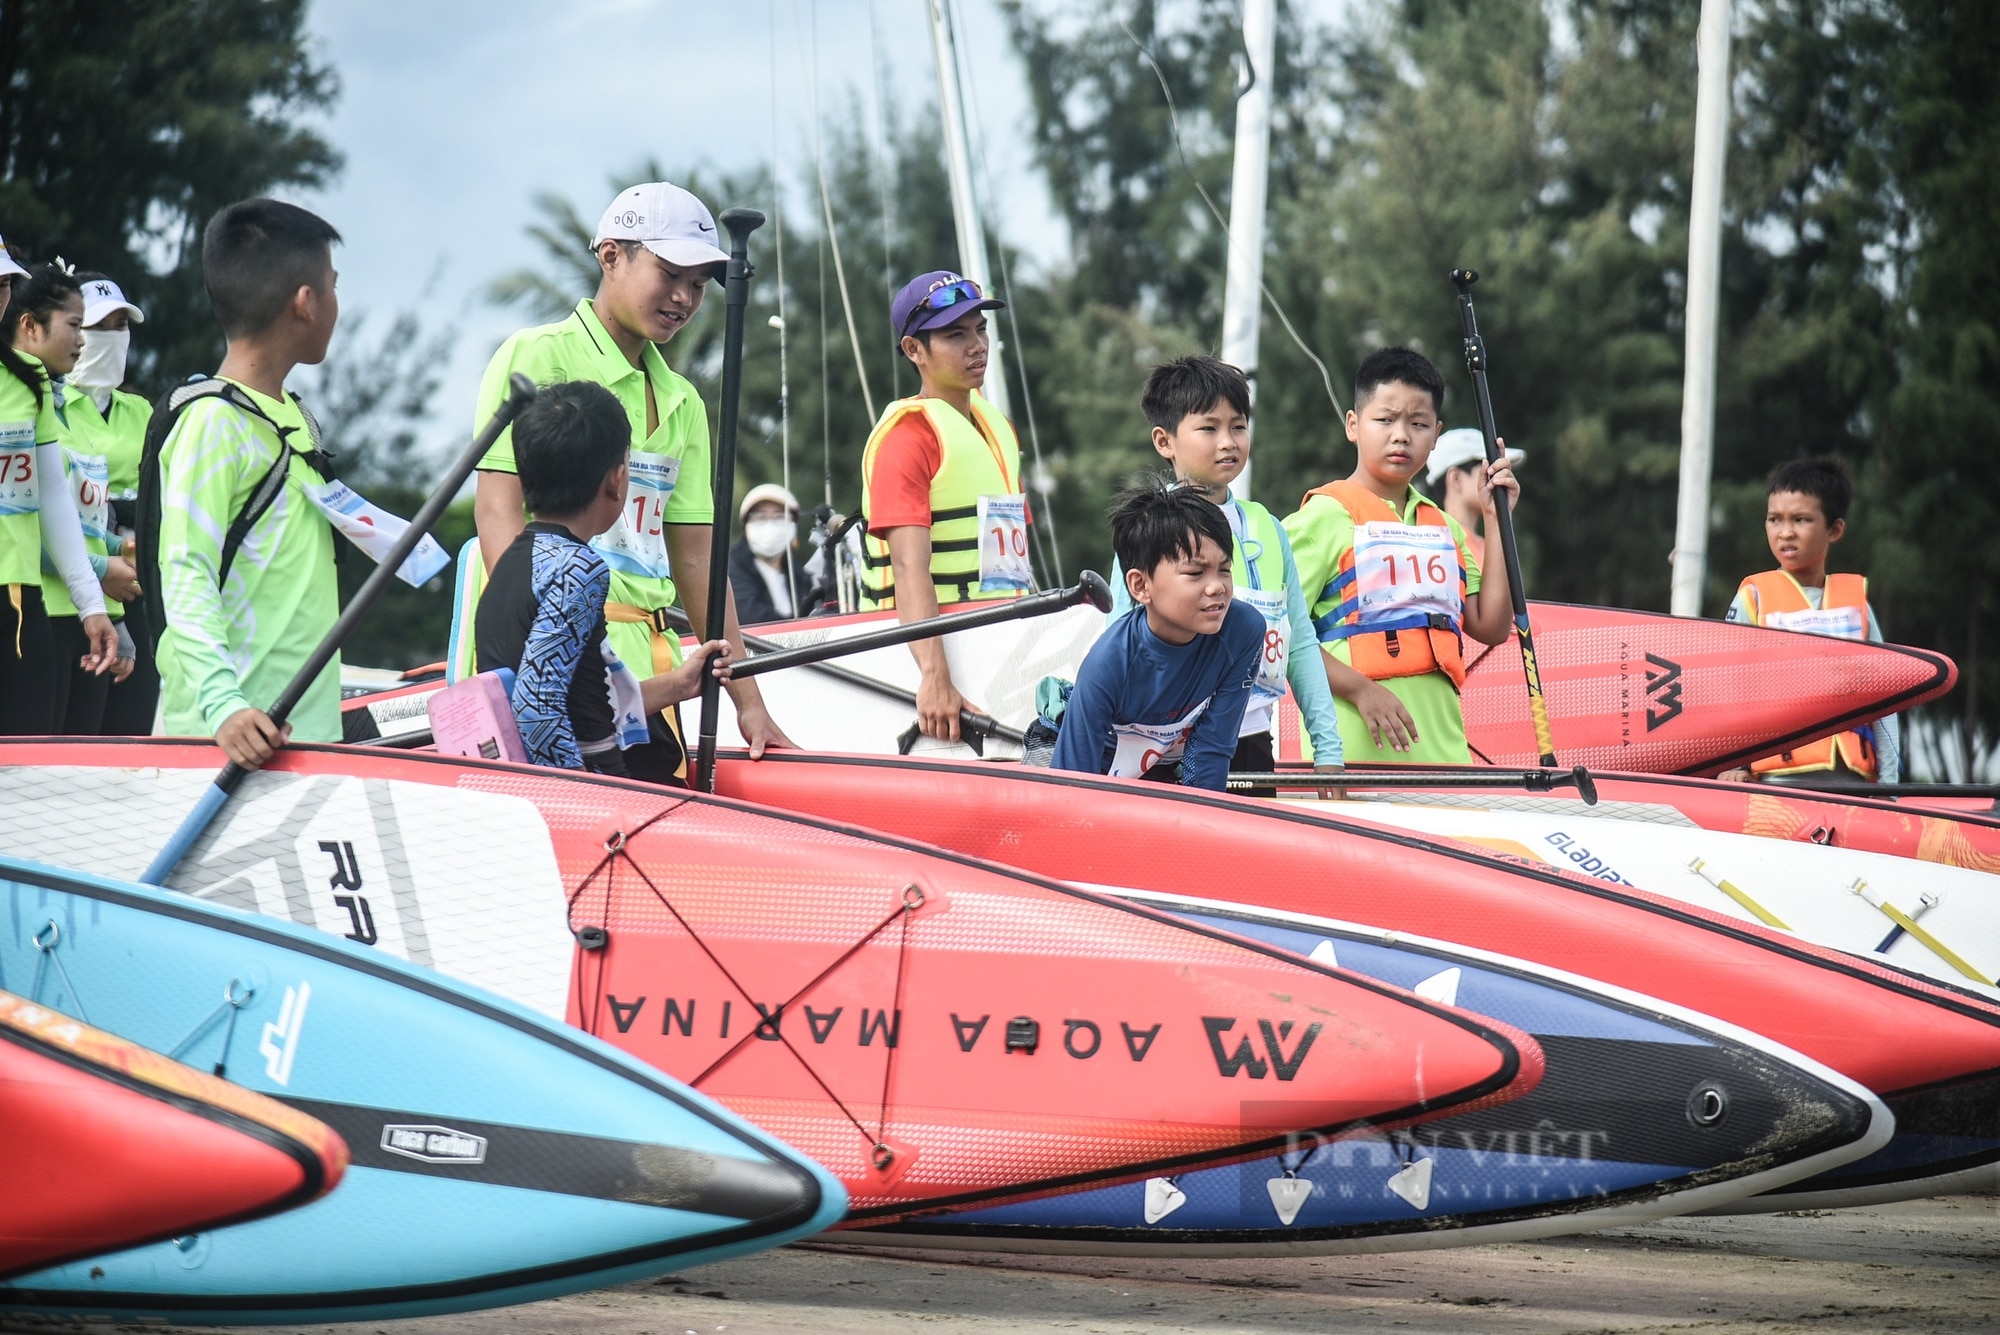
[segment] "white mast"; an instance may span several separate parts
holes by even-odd
[[[977,201],[974,194],[969,149],[962,106],[953,35],[944,0],[927,0],[938,81],[948,171],[960,258],[959,270],[989,295],[994,294]],[[982,394],[1006,415],[1009,402],[1002,360],[1003,344],[995,327],[990,348],[987,376]]]
[[[1729,71],[1731,0],[1703,0],[1698,29],[1698,92],[1693,160],[1685,321],[1685,364],[1678,508],[1671,585],[1671,612],[1679,616],[1699,616],[1706,566],[1712,462],[1721,246],[1721,211],[1731,109]]]
[[[1254,397],[1258,358],[1273,70],[1275,0],[1244,0],[1243,38],[1248,60],[1250,85],[1237,101],[1228,249],[1223,310],[1222,360],[1242,368],[1250,377]],[[1251,469],[1247,464],[1232,486],[1232,494],[1242,498],[1250,497]]]

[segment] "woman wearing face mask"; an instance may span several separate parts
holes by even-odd
[[[119,657],[118,638],[106,611],[106,595],[119,602],[137,595],[133,566],[109,552],[109,509],[102,444],[85,428],[81,435],[71,426],[64,380],[81,351],[84,302],[76,279],[57,265],[39,265],[15,280],[4,326],[7,347],[0,363],[35,398],[38,413],[26,437],[0,413],[0,429],[34,445],[33,468],[24,488],[18,453],[12,473],[14,509],[32,502],[39,525],[38,611],[47,625],[47,651],[39,668],[29,658],[25,637],[20,643],[25,689],[20,700],[0,702],[0,732],[96,732],[110,672]],[[12,591],[17,628],[31,633],[31,615],[24,587]]]
[[[81,270],[75,274],[84,298],[83,348],[66,380],[66,411],[74,434],[88,434],[102,440],[115,533],[111,549],[122,553],[135,527],[140,457],[153,406],[142,396],[124,389],[132,325],[144,322],[143,314],[105,274]],[[160,685],[147,629],[148,603],[143,597],[124,604],[125,616],[119,621],[121,661],[114,670],[97,731],[104,735],[148,735],[153,729]]]
[[[744,535],[731,547],[729,569],[741,625],[750,625],[803,616],[811,608],[810,585],[794,554],[797,535],[798,501],[786,488],[775,484],[764,484],[750,490],[739,509]]]

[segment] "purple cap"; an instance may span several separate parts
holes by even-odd
[[[983,293],[978,284],[953,271],[932,271],[911,280],[893,297],[890,322],[899,342],[903,336],[942,327],[962,318],[969,312],[1004,308],[1006,303]]]

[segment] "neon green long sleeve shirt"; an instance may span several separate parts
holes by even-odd
[[[167,625],[158,650],[166,734],[211,736],[228,716],[248,706],[266,710],[335,622],[339,611],[331,526],[301,489],[323,480],[301,457],[313,447],[303,416],[293,403],[269,399],[246,388],[261,409],[287,431],[284,445],[294,449],[286,486],[243,541],[225,582],[221,580],[222,545],[229,526],[277,457],[281,442],[271,428],[217,398],[190,404],[162,446],[160,562]],[[290,716],[295,740],[340,741],[339,662],[337,655]]]

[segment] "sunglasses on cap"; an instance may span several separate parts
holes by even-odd
[[[982,301],[984,297],[979,285],[971,279],[961,278],[938,282],[924,295],[906,318],[900,334],[908,334],[913,323],[927,312],[947,310],[957,305]]]

